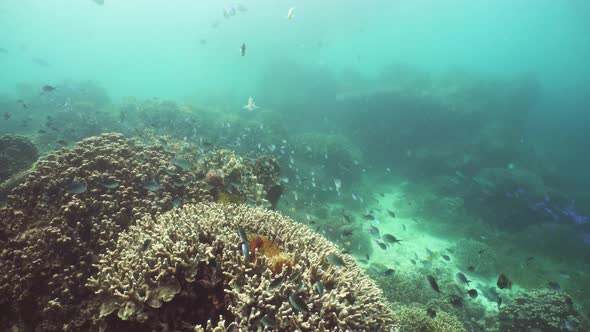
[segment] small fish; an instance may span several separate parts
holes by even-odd
[[[83,193],[87,191],[87,186],[86,182],[82,180],[83,181],[74,181],[65,186],[65,191],[68,193],[74,194],[78,194]]]
[[[45,134],[48,132],[42,129],[39,129],[38,132],[40,134]]]
[[[262,324],[267,328],[271,329],[275,327],[276,327],[276,320],[273,318],[267,315],[266,315],[260,319],[261,324]]]
[[[445,254],[444,253],[441,257],[446,261],[450,261],[451,258],[449,258],[451,257]]]
[[[295,294],[291,294],[288,298],[290,304],[295,311],[301,312],[305,312],[305,313],[309,312],[309,310],[306,303],[304,302],[302,298]]]
[[[395,270],[390,268],[386,270],[383,273],[384,276],[390,276],[394,274]]]
[[[559,284],[559,283],[551,281],[549,282],[548,283],[548,287],[553,290],[561,290],[561,288]]]
[[[50,65],[46,60],[39,58],[33,58],[32,61],[36,63],[38,65],[42,67],[50,67]]]
[[[249,243],[247,236],[246,230],[241,226],[239,226],[238,229],[238,234],[240,238],[243,243]]]
[[[467,270],[470,272],[475,272],[475,267],[472,265],[471,265],[467,267]]]
[[[468,287],[471,280],[468,280],[466,276],[461,272],[458,272],[456,275],[456,279],[461,283],[466,284]]]
[[[335,188],[338,194],[339,195],[340,195],[340,191],[342,183],[342,181],[340,179],[336,178],[335,177],[334,182]]]
[[[463,297],[459,295],[455,294],[450,294],[448,300],[449,298],[449,303],[455,307],[463,307]]]
[[[172,206],[175,208],[178,208],[181,204],[182,201],[180,197],[175,197],[177,198],[174,198],[172,202]]]
[[[386,250],[387,248],[386,244],[377,240],[375,240],[375,242],[382,250]]]
[[[241,245],[242,253],[246,260],[249,260],[250,254],[248,246],[246,243],[242,243]]]
[[[142,246],[142,252],[144,252],[148,250],[150,248],[151,244],[151,238],[150,240],[149,238],[145,240]]]
[[[152,178],[151,179],[147,179],[143,181],[142,182],[142,187],[147,190],[153,192],[158,191],[160,188],[160,186],[156,179]]]
[[[317,292],[320,297],[323,296],[325,289],[323,283],[321,281],[317,281],[314,285]]]
[[[240,52],[241,56],[245,56],[246,54],[246,45],[247,44],[243,43],[240,48]]]
[[[377,227],[373,226],[369,226],[367,229],[367,232],[372,235],[376,235],[378,238],[380,235],[380,231]]]
[[[254,97],[249,97],[248,100],[247,104],[243,106],[243,109],[245,109],[251,112],[252,111],[259,108],[256,104],[253,98]]]
[[[432,275],[428,275],[427,278],[427,280],[431,288],[435,291],[439,293],[440,293],[440,289],[438,284],[436,280]]]
[[[326,258],[330,264],[335,266],[339,266],[341,267],[346,265],[343,259],[340,257],[334,254],[328,254]]]
[[[503,301],[501,297],[498,297],[496,301],[497,305],[497,308],[500,309],[500,305],[501,307]]]
[[[475,289],[469,289],[467,292],[467,293],[470,297],[474,299],[478,297],[478,291]]]
[[[428,308],[427,309],[427,314],[430,318],[434,319],[436,316],[437,315],[436,310],[430,307]]]
[[[291,20],[294,16],[294,13],[295,7],[290,7],[292,8],[289,8],[287,15],[287,19]]]
[[[187,160],[175,157],[173,157],[172,160],[172,164],[178,168],[179,168],[185,171],[190,169],[192,167],[191,163]]]
[[[366,220],[370,221],[374,221],[375,219],[375,217],[371,214],[370,213],[365,215],[362,217]]]
[[[396,218],[396,214],[392,211],[388,210],[387,211],[390,217],[395,218]]]
[[[500,274],[499,278],[498,276],[497,284],[498,288],[503,289],[508,288],[506,289],[511,289],[511,282],[504,274]]]
[[[384,234],[382,237],[382,238],[384,242],[393,244],[398,243],[403,240],[398,239],[394,236],[390,234]]]
[[[104,5],[104,0],[93,0],[94,3],[101,6]]]
[[[3,118],[6,120],[7,120],[11,119],[12,115],[11,113],[6,112],[3,114]]]
[[[56,87],[49,85],[44,85],[42,88],[42,92],[45,93],[50,93],[56,90]]]
[[[101,186],[107,189],[114,189],[118,188],[120,184],[115,180],[108,179],[100,183]]]
[[[269,289],[274,289],[278,287],[283,284],[283,278],[281,277],[279,277],[271,281],[269,285]]]

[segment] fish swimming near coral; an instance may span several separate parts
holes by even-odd
[[[249,242],[247,236],[246,230],[241,226],[239,226],[238,229],[238,234],[240,238],[243,243],[247,243]]]
[[[498,288],[503,289],[508,288],[506,289],[511,289],[512,284],[510,280],[503,274],[500,274],[499,278],[498,276],[497,284]]]
[[[266,315],[260,319],[260,323],[269,329],[273,329],[277,325],[275,319],[267,315]]]
[[[398,243],[398,244],[403,240],[398,239],[394,236],[390,234],[385,234],[382,236],[382,240],[387,243],[394,244]]]
[[[476,298],[478,297],[478,291],[475,289],[469,289],[467,292],[470,297],[475,299]]]
[[[432,275],[428,275],[427,278],[427,280],[431,288],[435,291],[439,293],[440,293],[440,289],[438,284],[436,280]]]
[[[65,186],[65,191],[68,193],[74,194],[78,194],[83,193],[87,191],[87,184],[86,182],[82,180],[83,181],[74,181]]]
[[[329,254],[326,258],[331,265],[338,266],[344,266],[346,265],[343,259],[340,257],[334,254]]]
[[[307,305],[302,298],[295,294],[291,294],[288,298],[290,304],[293,309],[299,312],[303,312],[308,313],[309,309]]]
[[[471,280],[468,280],[466,276],[461,272],[458,272],[456,275],[456,280],[461,283],[467,285],[468,287]]]
[[[142,187],[147,190],[153,192],[158,191],[160,188],[160,186],[156,178],[150,178],[145,180],[142,183]]]
[[[253,98],[254,97],[249,97],[248,100],[247,104],[243,106],[243,108],[251,112],[252,111],[259,108],[256,104],[256,103]]]

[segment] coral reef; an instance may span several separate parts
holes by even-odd
[[[268,327],[273,330],[288,331],[342,331],[361,330],[386,331],[393,327],[394,319],[384,301],[382,293],[348,255],[341,255],[335,246],[308,228],[274,212],[240,205],[223,205],[212,203],[203,203],[174,210],[154,218],[145,217],[120,235],[115,248],[100,256],[98,263],[98,273],[91,277],[88,284],[102,298],[101,314],[96,316],[97,324],[109,330],[145,330],[160,328],[176,330],[219,331],[232,330],[261,331]],[[247,244],[241,243],[246,236],[251,250],[246,250]]]
[[[16,135],[4,135],[0,137],[0,183],[4,182],[12,176],[19,172],[30,168],[39,156],[37,149],[27,137]]]
[[[590,327],[586,321],[575,308],[571,298],[565,292],[548,289],[538,289],[522,294],[500,309],[500,332],[510,332],[535,330],[551,332],[565,332],[588,331]]]
[[[466,330],[461,322],[454,316],[443,311],[436,311],[436,316],[431,318],[428,314],[427,308],[419,305],[411,305],[409,306],[400,306],[394,309],[395,316],[399,320],[400,330],[403,331],[438,332],[465,332]]]

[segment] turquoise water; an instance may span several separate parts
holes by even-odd
[[[42,156],[103,132],[120,132],[129,137],[150,135],[195,144],[211,143],[245,156],[268,154],[280,161],[284,190],[276,209],[311,227],[348,252],[375,278],[393,307],[416,303],[455,315],[469,331],[508,330],[501,311],[537,289],[557,289],[573,299],[575,310],[563,318],[548,310],[559,326],[531,325],[541,331],[584,331],[590,309],[587,285],[590,280],[590,204],[588,163],[590,72],[590,4],[583,1],[463,1],[287,1],[105,0],[104,4],[90,0],[4,1],[0,5],[0,136],[16,134],[29,138]],[[436,296],[421,289],[400,296],[397,287],[416,287],[412,281],[434,274],[448,290],[457,271],[467,274],[480,294],[475,300],[466,295],[462,306],[432,304]],[[513,283],[512,291],[498,290],[505,303],[499,306],[495,295],[483,296],[503,272]],[[370,226],[403,239],[402,243],[379,248],[383,240],[367,231]],[[396,269],[395,276],[382,276],[383,269]],[[257,107],[245,110],[251,96]],[[291,7],[295,16],[287,18]]]

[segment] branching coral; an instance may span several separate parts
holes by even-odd
[[[103,303],[103,315],[97,320],[115,330],[146,329],[157,327],[184,330],[222,331],[231,327],[247,331],[263,330],[265,323],[280,331],[329,331],[342,330],[387,331],[393,328],[393,317],[384,302],[382,293],[349,256],[340,254],[335,246],[308,228],[274,212],[234,205],[212,204],[189,206],[166,213],[155,218],[146,217],[120,235],[116,248],[99,257],[98,273],[89,280],[89,286],[101,296]],[[251,250],[246,256],[237,231],[240,226],[246,231]],[[277,265],[273,258],[281,257],[282,263]]]
[[[394,310],[396,316],[399,320],[400,328],[403,331],[437,332],[464,332],[466,331],[461,322],[454,316],[442,311],[437,311],[434,317],[429,316],[426,309],[428,308],[416,305],[411,306],[400,306]]]

